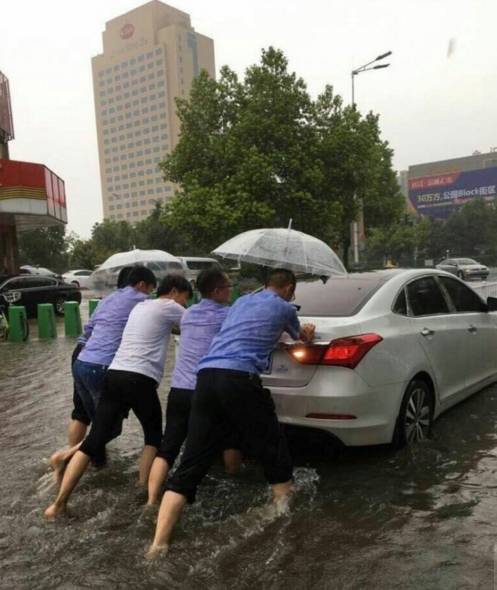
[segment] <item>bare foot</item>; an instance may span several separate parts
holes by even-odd
[[[51,456],[50,460],[50,464],[54,472],[54,477],[56,484],[60,486],[63,476],[65,470],[68,462],[65,457],[65,451],[58,451]]]
[[[60,515],[64,513],[66,509],[66,505],[59,505],[55,503],[54,503],[48,507],[44,512],[44,517],[49,520],[52,520],[56,518]]]
[[[145,555],[145,559],[152,560],[158,558],[156,557],[164,556],[168,553],[169,547],[167,544],[163,545],[157,545],[151,544],[151,545]]]

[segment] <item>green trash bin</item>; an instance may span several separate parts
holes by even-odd
[[[48,303],[44,304],[38,304],[37,309],[38,332],[38,336],[40,339],[57,338],[57,331],[55,317],[55,312],[53,304]]]
[[[65,301],[64,304],[64,317],[65,335],[68,337],[78,337],[82,332],[82,325],[79,304],[75,301]]]
[[[89,315],[90,318],[101,300],[99,299],[90,299],[88,303]]]
[[[10,305],[8,309],[8,321],[9,325],[8,340],[10,342],[22,342],[28,339],[29,333],[29,323],[28,323],[26,310],[24,306],[20,306]]]

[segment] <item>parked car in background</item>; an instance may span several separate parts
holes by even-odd
[[[41,303],[50,303],[54,304],[56,315],[64,315],[64,301],[74,301],[81,302],[81,292],[75,285],[69,284],[55,277],[36,275],[38,276],[18,275],[6,278],[0,284],[0,305],[5,310],[12,304],[25,306],[29,317],[35,317],[37,313],[37,305]]]
[[[316,341],[309,345],[282,342],[272,356],[271,364],[263,378],[264,386],[270,388],[280,420],[285,423],[325,430],[345,444],[352,446],[391,443],[401,444],[419,441],[428,436],[434,419],[448,408],[484,387],[497,380],[497,314],[489,313],[497,308],[497,299],[490,298],[486,302],[466,284],[449,273],[432,270],[393,270],[353,274],[346,277],[298,282],[295,299],[301,321],[316,324]]]
[[[90,270],[78,269],[76,270],[70,270],[63,274],[62,278],[66,283],[70,283],[75,285],[80,288],[90,288],[91,283],[90,278],[93,271]]]
[[[193,257],[178,257],[183,267],[185,277],[195,288],[197,277],[201,271],[215,266],[221,268],[217,260],[213,258]]]
[[[448,258],[436,265],[436,268],[453,274],[464,280],[477,279],[486,280],[489,274],[489,268],[470,258]]]
[[[58,277],[57,273],[54,272],[47,268],[43,267],[28,265],[22,265],[19,270],[19,274],[36,275]]]

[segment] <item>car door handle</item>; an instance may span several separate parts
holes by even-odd
[[[469,332],[472,333],[476,333],[478,330],[476,326],[472,325],[470,325],[470,327],[468,329]]]
[[[434,335],[435,331],[427,328],[423,328],[421,331],[421,335],[425,337],[431,336]]]

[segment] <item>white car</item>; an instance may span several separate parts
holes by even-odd
[[[62,275],[62,277],[66,283],[71,283],[75,285],[80,288],[87,289],[91,287],[91,282],[90,277],[93,271],[82,269],[78,269],[74,270],[70,270]]]
[[[214,267],[221,268],[218,261],[214,258],[192,257],[182,257],[178,257],[183,267],[185,278],[195,287],[197,278],[201,271]]]
[[[316,324],[316,341],[311,345],[281,343],[273,355],[263,382],[271,390],[280,422],[325,430],[347,446],[356,446],[392,443],[400,445],[421,440],[429,434],[434,419],[442,412],[468,396],[497,380],[497,315],[489,312],[497,309],[497,299],[491,298],[486,302],[462,281],[447,272],[432,270],[391,270],[370,273],[352,274],[346,277],[297,283],[296,301],[301,321]]]

